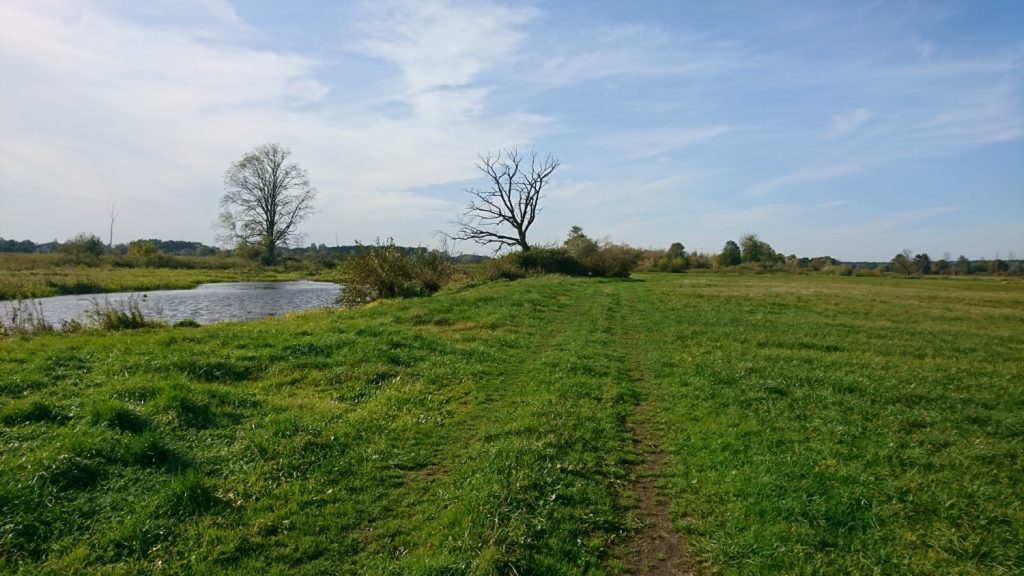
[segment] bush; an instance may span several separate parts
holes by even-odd
[[[450,282],[454,274],[454,267],[451,257],[443,251],[419,249],[410,250],[396,246],[390,237],[385,243],[379,239],[371,246],[359,245],[357,252],[342,263],[340,268],[342,282],[346,285],[338,299],[345,305],[360,305],[382,298],[427,296],[436,292]]]
[[[583,262],[572,256],[566,248],[534,248],[529,251],[512,253],[505,257],[528,273],[553,273],[574,276],[581,276],[590,275],[589,271]]]
[[[575,258],[567,248],[534,248],[526,252],[514,252],[488,262],[484,265],[484,277],[488,280],[514,280],[535,274],[560,274],[575,276],[628,277],[640,262],[642,252],[628,246],[602,243],[584,258]]]
[[[102,240],[98,236],[82,233],[58,246],[58,252],[65,255],[73,262],[83,264],[90,264],[97,263],[99,258],[105,252],[105,246]]]
[[[603,242],[598,251],[593,254],[584,264],[590,274],[605,277],[628,278],[632,270],[636,268],[640,261],[642,255],[641,251],[625,245],[619,245]]]
[[[505,280],[512,281],[521,279],[527,276],[526,271],[510,258],[506,255],[505,257],[497,258],[486,261],[482,266],[482,276],[484,280],[490,281]]]
[[[144,328],[162,326],[160,322],[146,319],[141,309],[141,299],[132,294],[122,305],[116,306],[107,300],[102,304],[94,298],[92,308],[86,311],[86,316],[89,322],[97,328],[105,330],[119,330]]]
[[[144,266],[155,267],[161,264],[161,255],[157,246],[154,242],[145,240],[137,240],[132,242],[128,245],[127,252],[127,257],[132,264],[139,266]]]
[[[412,254],[411,270],[413,280],[425,294],[432,294],[438,291],[452,281],[455,271],[453,260],[447,252],[440,250],[418,250]]]

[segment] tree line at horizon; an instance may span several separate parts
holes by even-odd
[[[679,241],[664,249],[637,249],[624,244],[593,240],[574,225],[561,246],[536,246],[526,237],[540,212],[544,190],[561,161],[552,155],[540,158],[534,150],[526,156],[514,148],[481,155],[477,165],[488,186],[466,190],[471,200],[457,219],[455,233],[440,232],[446,240],[469,241],[493,248],[495,256],[505,248],[526,254],[537,248],[552,252],[544,256],[519,257],[519,266],[532,262],[543,271],[563,271],[595,275],[623,276],[634,270],[680,272],[692,269],[750,269],[756,271],[822,272],[845,275],[869,272],[891,272],[906,276],[919,275],[1022,274],[1024,265],[1011,254],[1008,259],[972,260],[961,254],[954,262],[948,253],[934,262],[927,253],[915,254],[907,248],[887,262],[843,262],[827,255],[812,258],[781,254],[755,234],[744,234],[738,241],[728,240],[719,253],[688,252]],[[327,246],[323,244],[298,245],[302,237],[298,226],[312,214],[317,193],[305,169],[290,160],[291,150],[276,143],[266,143],[252,149],[224,173],[225,192],[220,201],[221,212],[215,226],[219,243],[233,248],[218,248],[191,241],[144,239],[113,245],[113,231],[118,212],[111,208],[110,238],[106,244],[95,234],[82,233],[64,242],[37,243],[0,238],[0,252],[57,252],[75,263],[90,264],[105,255],[123,256],[122,265],[160,265],[169,256],[222,256],[273,265],[287,259],[316,260],[329,265],[378,248],[410,254],[432,251],[427,249],[395,246],[392,240],[374,245]],[[442,255],[460,262],[478,262],[489,258],[470,254],[454,257],[445,249]]]
[[[640,271],[680,272],[690,270],[758,268],[767,271],[799,271],[837,273],[889,272],[905,276],[924,275],[1024,275],[1024,262],[1010,254],[1007,258],[971,259],[961,255],[954,259],[947,253],[935,261],[926,253],[917,254],[905,249],[888,261],[842,261],[829,256],[807,257],[780,254],[755,234],[746,234],[737,241],[727,240],[721,252],[713,253],[686,250],[682,243],[676,242],[666,249],[635,249],[639,254],[635,270]],[[140,239],[108,246],[96,235],[80,234],[62,242],[55,240],[46,243],[0,238],[0,253],[43,254],[56,254],[68,256],[68,260],[79,264],[100,263],[100,257],[106,255],[127,257],[158,265],[157,256],[200,257],[246,257],[236,250],[220,248],[195,241],[151,239]],[[332,246],[312,243],[307,246],[288,247],[280,250],[282,259],[342,260],[357,253],[365,245],[357,244]],[[574,225],[561,246],[576,254],[585,253],[599,244],[583,233],[580,227]],[[458,263],[475,263],[491,260],[493,256],[462,254],[451,257]],[[422,247],[398,246],[400,250],[412,252],[428,250]],[[542,248],[558,248],[558,246],[534,246]]]

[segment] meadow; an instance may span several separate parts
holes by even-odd
[[[237,258],[161,256],[163,266],[146,266],[122,256],[108,255],[84,263],[60,254],[32,254],[0,253],[0,301],[64,295],[193,288],[203,283],[213,282],[294,280],[311,276],[311,270],[306,267],[285,267],[265,268]]]
[[[19,573],[402,574],[630,574],[630,541],[646,537],[637,495],[638,475],[647,474],[668,501],[669,517],[694,563],[715,574],[789,573],[1014,574],[1024,567],[1024,283],[994,279],[920,279],[692,273],[638,274],[627,280],[550,277],[449,287],[430,298],[381,301],[359,309],[327,310],[250,323],[18,336],[0,340],[0,571]],[[638,439],[661,452],[659,468],[643,470]]]

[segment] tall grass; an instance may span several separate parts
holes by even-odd
[[[143,313],[141,307],[146,295],[131,294],[127,299],[119,303],[113,303],[108,300],[93,299],[91,307],[85,312],[87,323],[93,327],[103,330],[125,330],[164,326],[164,323],[146,318]]]
[[[0,335],[13,335],[52,331],[53,327],[46,320],[40,303],[36,300],[19,300],[8,302],[0,303]]]
[[[637,458],[633,430],[645,428],[667,458],[657,477],[676,528],[684,532],[694,559],[721,574],[1014,574],[1024,568],[1020,536],[1024,526],[1024,383],[1024,285],[994,281],[696,274],[645,274],[632,281],[545,276],[514,283],[490,283],[359,309],[318,311],[285,318],[184,330],[98,331],[4,339],[0,353],[0,573],[623,574],[615,550],[636,533],[628,464]]]

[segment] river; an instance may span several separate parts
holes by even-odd
[[[55,326],[69,320],[86,321],[87,311],[97,306],[125,308],[131,298],[137,301],[145,318],[172,323],[187,319],[203,324],[226,321],[249,320],[335,305],[342,286],[332,283],[308,281],[285,282],[240,282],[203,284],[191,290],[166,290],[61,296],[36,299],[47,322]],[[11,301],[0,301],[0,313],[6,319],[15,303]]]

